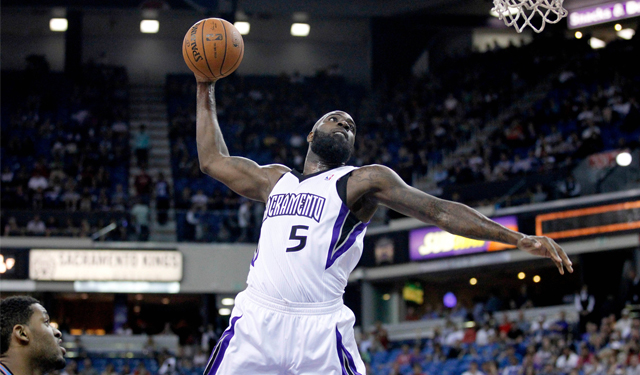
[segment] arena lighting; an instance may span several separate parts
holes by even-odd
[[[224,298],[221,300],[221,304],[225,306],[233,306],[235,303],[235,299],[233,298]]]
[[[382,299],[386,301],[390,300],[391,296],[390,298],[390,294],[386,293],[388,294],[384,294],[382,297]]]
[[[620,166],[625,167],[630,165],[632,161],[632,157],[630,153],[625,151],[620,153],[616,156],[616,163]]]
[[[535,275],[533,278],[533,282],[535,283],[539,283],[541,281],[541,277],[539,275]]]
[[[310,25],[306,23],[293,23],[291,27],[291,31],[290,31],[292,36],[307,37],[310,31]]]
[[[159,21],[155,20],[142,20],[140,24],[140,31],[143,33],[157,33],[159,30]]]
[[[248,22],[242,21],[238,21],[233,24],[241,35],[245,35],[249,34],[250,30],[250,23]]]
[[[606,44],[604,41],[594,37],[592,37],[591,39],[590,37],[589,43],[592,49],[598,49],[603,48],[607,45]]]
[[[443,302],[444,306],[448,308],[452,308],[456,306],[457,304],[457,299],[454,293],[450,292],[448,292],[444,295],[443,300]]]
[[[6,261],[2,255],[0,255],[0,274],[4,274],[7,270],[11,270],[14,267],[15,263],[15,259],[13,258],[7,258]]]
[[[51,326],[55,328],[58,329],[59,326],[57,322],[51,321],[50,323],[50,327]]]
[[[219,315],[223,316],[227,316],[231,314],[231,309],[227,308],[220,308],[218,311]]]
[[[58,32],[64,32],[67,30],[68,26],[68,22],[66,18],[52,18],[49,23],[50,29],[51,31]]]
[[[476,278],[472,278],[469,280],[469,284],[472,285],[476,285],[478,281]]]
[[[630,40],[634,37],[635,33],[635,30],[630,28],[626,28],[628,29],[622,29],[618,31],[617,32],[618,37],[619,37],[626,40]]]
[[[619,31],[623,29],[622,28],[621,24],[615,24],[614,27],[615,31]]]
[[[584,36],[583,35],[580,31],[576,31],[575,33],[575,37],[576,39],[580,39]]]
[[[525,279],[526,275],[524,272],[519,272],[517,276],[519,280],[520,279],[521,280]]]

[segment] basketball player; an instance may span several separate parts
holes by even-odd
[[[506,228],[464,205],[436,198],[408,185],[391,169],[381,165],[371,165],[358,168],[345,165],[353,151],[356,125],[350,115],[342,111],[334,111],[320,117],[307,137],[309,147],[302,174],[277,164],[261,166],[246,158],[230,156],[217,120],[214,96],[214,83],[197,77],[197,145],[201,170],[242,196],[266,203],[259,243],[251,263],[246,290],[238,295],[228,328],[221,337],[210,358],[204,375],[225,374],[365,374],[365,367],[359,355],[353,332],[354,314],[342,303],[342,296],[350,274],[361,256],[366,227],[379,204],[461,236],[510,244],[532,254],[551,258],[562,275],[566,270],[573,272],[569,258],[552,239],[525,235]]]
[[[66,350],[60,346],[62,334],[59,330],[50,325],[50,321],[47,312],[37,299],[26,296],[13,296],[0,301],[0,375],[42,375],[46,373],[64,368],[66,364],[64,357]]]

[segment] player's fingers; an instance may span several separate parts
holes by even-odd
[[[557,250],[553,243],[550,241],[553,241],[547,238],[544,238],[544,239],[548,253],[549,253],[552,260],[554,262],[558,269],[560,274],[564,275],[564,269],[562,259],[559,255]]]
[[[562,259],[562,261],[566,269],[571,273],[573,273],[572,263],[565,251],[563,250],[561,246],[556,243],[553,239],[550,239],[550,243],[555,247],[557,252]]]

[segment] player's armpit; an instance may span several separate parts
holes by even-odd
[[[230,156],[217,159],[216,164],[208,165],[201,164],[202,172],[221,182],[238,194],[250,199],[263,202],[266,202],[270,192],[283,174],[289,172],[289,168],[283,165],[275,164],[261,166],[249,159],[235,156]]]

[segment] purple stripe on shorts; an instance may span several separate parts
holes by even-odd
[[[342,369],[342,375],[361,375],[357,370],[355,363],[351,354],[347,350],[342,341],[342,336],[336,326],[337,349]]]
[[[336,244],[340,237],[344,223],[349,213],[349,208],[344,204],[342,204],[341,208],[333,228],[332,238],[328,252],[327,264],[325,269],[330,267],[333,262],[331,260],[334,248],[338,244]]]
[[[203,375],[215,375],[222,361],[227,348],[228,348],[229,342],[233,337],[235,332],[235,325],[238,319],[243,315],[232,318],[231,323],[228,329],[224,332],[215,348],[213,352],[206,368]]]
[[[336,260],[352,246],[356,239],[362,232],[366,227],[369,223],[361,223],[357,225],[343,245],[339,247],[329,259],[325,268],[326,269],[330,267]]]

